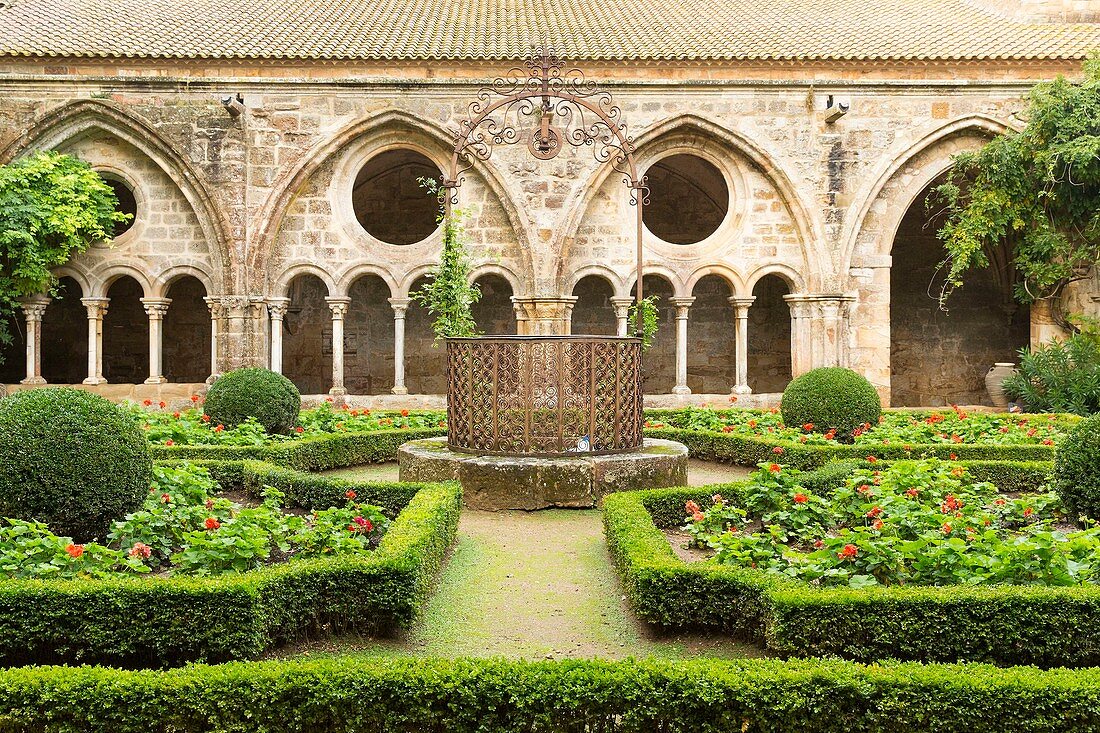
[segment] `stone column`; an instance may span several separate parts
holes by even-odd
[[[614,310],[617,323],[617,335],[621,337],[625,337],[629,335],[630,328],[629,319],[629,312],[630,308],[635,302],[634,296],[616,296],[610,298],[610,302]]]
[[[224,328],[224,321],[228,314],[228,309],[221,298],[208,296],[203,298],[208,307],[211,317],[211,333],[210,350],[211,354],[210,373],[206,381],[209,385],[220,375],[219,364],[219,356]]]
[[[669,299],[676,309],[676,322],[675,385],[673,389],[673,394],[687,395],[691,393],[687,383],[688,339],[688,312],[695,299],[694,297],[674,297]]]
[[[570,321],[571,311],[577,300],[576,296],[568,297],[521,297],[513,296],[512,300],[517,316],[517,335],[568,335],[570,331]]]
[[[791,357],[792,377],[797,377],[810,370],[812,362],[812,356],[810,306],[805,295],[797,294],[783,296],[789,307],[791,316]]]
[[[26,327],[26,376],[21,382],[22,384],[35,385],[47,384],[45,380],[41,375],[41,327],[43,316],[51,299],[44,295],[35,295],[20,300],[21,308],[24,314]]]
[[[344,385],[344,319],[348,311],[351,299],[347,297],[326,297],[325,299],[332,313],[332,380],[333,384],[328,394],[340,396],[348,394]]]
[[[270,321],[270,370],[281,374],[283,370],[283,335],[284,319],[290,304],[290,299],[285,297],[272,297],[267,299],[269,317]]]
[[[88,323],[88,377],[82,381],[85,384],[93,385],[106,383],[103,373],[103,320],[105,316],[110,302],[107,297],[101,298],[81,298],[81,302],[86,307]]]
[[[148,317],[149,339],[149,377],[145,380],[145,384],[162,384],[168,382],[162,373],[162,333],[163,319],[171,302],[169,298],[140,298]]]
[[[405,298],[389,298],[388,300],[394,312],[394,384],[391,391],[396,395],[404,395],[409,393],[405,383],[405,321],[407,309],[412,299],[405,296]]]
[[[1032,303],[1030,307],[1030,344],[1031,348],[1065,339],[1068,334],[1054,319],[1052,305],[1050,299],[1040,299]]]
[[[748,312],[750,307],[756,300],[756,296],[744,297],[735,297],[729,297],[728,302],[733,306],[735,313],[735,383],[732,390],[732,394],[739,395],[752,393],[748,383]]]

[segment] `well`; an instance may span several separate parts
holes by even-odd
[[[447,339],[449,448],[454,451],[489,455],[560,456],[582,453],[598,455],[628,452],[642,445],[643,412],[640,385],[641,340],[634,338],[594,336],[494,336]]]

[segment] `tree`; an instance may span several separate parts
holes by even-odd
[[[8,325],[22,298],[51,290],[57,284],[52,269],[62,265],[94,243],[109,240],[116,224],[127,221],[130,215],[116,211],[118,203],[113,190],[88,164],[74,157],[53,152],[40,152],[0,167],[0,342],[8,344],[12,338]]]
[[[1060,306],[1061,297],[1068,284],[1085,278],[1100,259],[1100,55],[1094,55],[1085,65],[1084,79],[1075,82],[1062,78],[1036,85],[1029,94],[1025,129],[999,136],[978,150],[957,155],[945,182],[934,190],[928,204],[945,207],[946,221],[938,233],[948,253],[942,266],[948,275],[940,298],[943,305],[954,289],[963,286],[965,275],[990,265],[990,251],[1006,247],[1016,268],[1015,298],[1023,304],[1048,299],[1059,322],[1072,329]]]
[[[439,198],[441,205],[438,220],[443,228],[443,245],[440,262],[428,275],[429,281],[419,290],[411,294],[417,302],[428,308],[430,314],[434,315],[433,331],[437,340],[449,337],[471,337],[481,334],[471,313],[471,306],[480,300],[481,292],[478,286],[469,284],[470,260],[463,236],[464,231],[463,220],[466,213],[461,210],[453,210],[448,217],[444,197],[450,195],[449,189],[440,187],[437,181],[425,178],[418,180],[424,188]]]

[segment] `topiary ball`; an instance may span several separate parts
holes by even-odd
[[[852,370],[838,367],[824,367],[811,370],[795,379],[789,384],[783,394],[781,408],[784,423],[792,427],[812,424],[815,431],[822,432],[834,430],[838,439],[846,440],[852,437],[852,432],[865,423],[877,424],[882,412],[881,401],[875,389],[867,379]]]
[[[213,424],[221,424],[228,428],[235,427],[251,417],[256,419],[270,433],[287,433],[296,425],[301,405],[301,394],[291,381],[282,375],[267,369],[259,368],[246,368],[225,373],[216,379],[206,394],[205,409]]]
[[[44,388],[19,392],[0,400],[0,517],[42,521],[56,533],[80,541],[104,537],[112,522],[139,508],[148,494],[152,477],[152,463],[148,440],[131,416],[105,398],[73,388]]]
[[[1054,486],[1071,518],[1077,521],[1082,515],[1094,520],[1100,517],[1100,414],[1082,421],[1063,440],[1056,453],[1054,475]]]

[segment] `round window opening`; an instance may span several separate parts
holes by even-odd
[[[391,150],[377,155],[366,163],[356,177],[353,188],[352,201],[355,218],[370,235],[383,242],[396,245],[408,245],[424,240],[438,228],[437,220],[439,208],[438,200],[421,186],[418,178],[441,178],[439,168],[422,154],[409,150]]]
[[[127,220],[115,224],[112,237],[116,238],[131,229],[136,221],[137,211],[137,204],[134,192],[125,182],[117,179],[104,177],[104,181],[113,191],[117,200],[116,211],[128,215]]]
[[[697,156],[686,154],[676,154],[660,160],[652,165],[646,173],[650,190],[649,203],[643,211],[643,221],[649,231],[662,240],[670,243],[682,245],[694,244],[707,238],[718,229],[728,213],[730,195],[725,179],[716,166]]]

